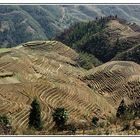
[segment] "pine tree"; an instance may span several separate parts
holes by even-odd
[[[97,124],[99,120],[99,118],[95,117],[93,117],[92,120],[93,125],[97,127]]]
[[[127,107],[124,101],[125,100],[122,100],[118,108],[116,115],[117,118],[123,118],[121,117],[125,116],[127,109]]]
[[[39,102],[38,103],[37,99],[34,99],[32,103],[31,104],[31,108],[29,118],[29,127],[33,127],[38,130],[41,130],[42,128],[41,114],[41,110]]]

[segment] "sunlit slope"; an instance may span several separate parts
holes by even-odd
[[[52,114],[53,110],[57,107],[64,107],[67,109],[69,116],[69,122],[80,123],[80,120],[84,120],[90,125],[92,117],[96,115],[101,118],[106,118],[106,116],[110,116],[115,113],[115,109],[108,103],[106,99],[99,94],[95,92],[87,86],[87,84],[81,81],[81,77],[85,75],[86,71],[82,68],[76,67],[76,63],[74,60],[78,54],[67,46],[59,42],[55,41],[36,41],[32,42],[28,42],[11,49],[5,50],[0,53],[0,102],[1,100],[0,109],[0,114],[7,114],[12,120],[12,124],[17,131],[21,131],[26,129],[28,125],[28,117],[29,113],[30,105],[34,97],[37,97],[41,105],[42,111],[42,118],[44,122],[44,130],[48,130],[52,128],[54,124],[52,121]]]
[[[129,61],[113,61],[104,64],[88,72],[87,76],[85,76],[83,81],[87,83],[91,88],[99,94],[105,97],[109,103],[113,106],[117,108],[120,102],[124,99],[128,105],[132,103],[136,103],[135,104],[139,103],[140,93],[140,66],[137,64],[133,62]]]

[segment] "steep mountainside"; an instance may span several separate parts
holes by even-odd
[[[75,24],[55,38],[70,46],[76,50],[81,52],[85,52],[93,55],[100,61],[104,63],[109,61],[113,59],[114,60],[132,60],[140,64],[140,60],[139,57],[135,54],[138,53],[140,41],[140,33],[139,29],[140,27],[133,24],[128,24],[125,20],[121,19],[116,16],[108,16],[110,17],[106,17],[98,19],[94,21],[86,22],[82,22]],[[128,55],[124,54],[128,53]]]
[[[120,18],[124,18],[130,22],[135,22],[139,24],[140,22],[140,15],[139,17],[140,10],[139,5],[121,5],[123,6],[117,5],[65,5],[1,5],[0,8],[0,47],[12,47],[16,45],[27,41],[36,40],[41,40],[53,37],[75,22],[82,21],[92,20],[96,18],[97,17],[112,15],[116,15],[117,14]]]

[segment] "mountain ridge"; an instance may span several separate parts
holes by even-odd
[[[0,37],[1,35],[0,46],[3,47],[12,47],[25,42],[35,40],[43,40],[48,38],[49,39],[61,32],[75,22],[85,21],[97,19],[95,18],[97,17],[113,15],[119,15],[120,18],[125,18],[127,21],[132,22],[140,23],[140,18],[138,14],[139,12],[139,6],[134,5],[132,6],[125,5],[123,6],[117,6],[119,5],[114,6],[90,5],[67,5],[69,6],[63,5],[30,5],[11,5],[13,6],[7,5],[1,5],[0,8],[0,19],[1,17],[0,26]],[[121,13],[120,11],[121,8]]]

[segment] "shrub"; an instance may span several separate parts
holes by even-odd
[[[0,123],[4,124],[5,125],[10,125],[10,124],[9,120],[7,116],[3,115],[4,116],[0,116]]]
[[[104,128],[105,126],[105,122],[100,122],[99,125],[100,128]]]
[[[129,122],[127,121],[126,120],[123,124],[123,128],[122,131],[126,131],[129,130],[130,126]]]
[[[66,130],[70,131],[68,133],[72,135],[75,135],[76,133],[77,128],[76,128],[75,124],[71,123],[72,124],[68,124],[66,127]]]
[[[4,116],[0,116],[0,135],[12,135],[13,133],[11,124],[7,116],[3,115]]]
[[[64,128],[64,126],[68,118],[68,115],[66,110],[64,109],[66,108],[60,107],[62,108],[57,108],[55,109],[53,115],[52,113],[53,118],[53,122],[54,121],[56,126],[58,130],[63,130]]]

